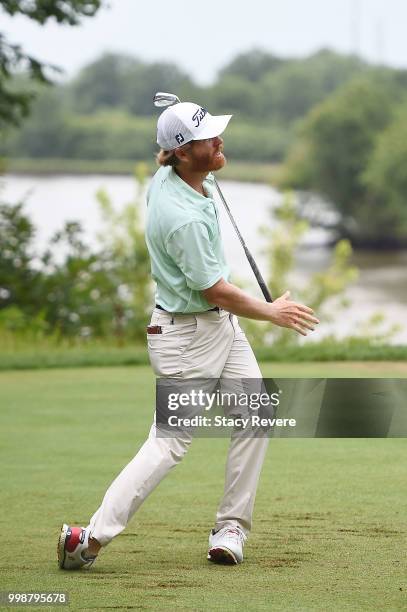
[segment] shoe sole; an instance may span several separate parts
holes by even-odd
[[[64,569],[65,557],[66,552],[65,549],[65,543],[67,534],[69,527],[67,524],[63,524],[61,528],[61,532],[58,540],[57,547],[58,565],[60,569]]]
[[[216,563],[221,564],[235,565],[239,563],[235,555],[229,549],[222,547],[214,547],[209,550],[208,555],[208,560]]]

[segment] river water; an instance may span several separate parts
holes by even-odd
[[[97,235],[103,228],[95,196],[96,190],[106,188],[118,210],[125,203],[133,199],[136,187],[132,177],[95,175],[81,176],[54,176],[50,177],[9,175],[2,179],[0,197],[11,204],[23,199],[26,203],[25,208],[37,228],[36,247],[41,251],[55,231],[61,228],[65,221],[79,220],[85,231],[86,242],[97,247]],[[378,312],[385,316],[385,321],[380,329],[384,330],[395,324],[403,328],[393,336],[393,342],[407,343],[407,251],[390,253],[360,251],[354,254],[353,262],[360,270],[359,278],[347,291],[346,296],[351,304],[345,309],[340,309],[333,300],[325,310],[332,320],[320,313],[322,323],[312,337],[316,340],[330,333],[340,337],[357,333],[371,316]],[[281,194],[268,185],[224,181],[220,184],[238,225],[264,276],[268,275],[266,260],[262,251],[265,246],[264,238],[259,235],[259,226],[273,226],[272,210],[281,199]],[[328,236],[326,230],[315,228],[308,232],[298,253],[290,289],[294,299],[298,288],[305,283],[312,273],[322,270],[329,265],[332,251],[326,244]],[[247,282],[252,294],[261,297],[261,293],[253,279],[253,274],[227,216],[220,203],[221,225],[226,255],[232,271],[232,277]],[[142,205],[140,212],[143,219],[146,209]]]

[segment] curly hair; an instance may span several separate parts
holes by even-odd
[[[161,149],[157,155],[156,156],[156,160],[159,166],[170,166],[174,167],[178,165],[179,161],[179,160],[174,151],[174,150],[167,151],[162,149]]]

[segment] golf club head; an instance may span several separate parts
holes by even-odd
[[[156,107],[167,107],[175,104],[180,103],[180,101],[178,97],[174,94],[163,92],[157,92],[153,98],[153,102]]]

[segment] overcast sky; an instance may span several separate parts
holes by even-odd
[[[22,17],[11,18],[0,13],[0,28],[12,42],[23,44],[26,50],[40,59],[58,64],[66,70],[68,76],[106,51],[124,52],[148,61],[157,60],[173,61],[183,68],[199,83],[209,83],[215,76],[217,71],[238,53],[256,46],[282,56],[304,56],[324,46],[346,53],[356,51],[369,60],[407,68],[407,0],[207,0],[203,1],[189,0],[110,0],[110,7],[101,10],[95,18],[84,19],[80,27],[59,26],[53,22],[41,27]]]

